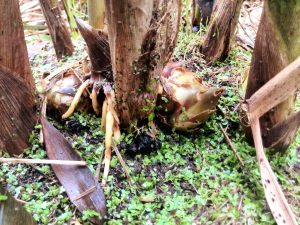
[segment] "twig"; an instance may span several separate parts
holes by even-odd
[[[72,199],[71,198],[72,203],[74,201],[76,201],[92,193],[96,190],[96,186],[93,186],[91,187],[80,194]]]
[[[233,151],[235,155],[240,163],[242,167],[244,167],[244,163],[241,158],[233,144],[228,136],[226,132],[220,124],[219,125],[219,126],[222,132],[225,137],[226,141]]]
[[[23,24],[23,28],[26,30],[43,30],[47,29],[47,26],[43,25],[35,25]]]
[[[41,115],[46,118],[47,102],[47,96],[45,96],[42,102],[41,111]],[[44,138],[43,131],[41,128],[39,137],[39,141],[42,145],[44,142]]]
[[[244,198],[245,197],[241,196],[240,202],[239,202],[237,210],[240,211],[242,207]]]
[[[78,166],[85,166],[86,164],[86,162],[85,161],[81,161],[63,160],[56,160],[38,159],[34,159],[10,158],[0,158],[0,163],[16,163],[33,164],[44,164],[61,165]]]
[[[104,153],[104,151],[102,151],[99,158],[99,162],[96,169],[95,176],[95,181],[98,182],[100,176],[100,172],[101,168],[102,160]]]
[[[132,187],[132,181],[126,166],[124,161],[116,145],[114,148],[114,152],[115,151],[121,165],[126,175],[128,181],[131,187]]]

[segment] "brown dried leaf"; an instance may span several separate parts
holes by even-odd
[[[90,219],[93,223],[98,224],[102,224],[106,213],[105,197],[102,189],[98,182],[96,182],[94,177],[90,170],[85,166],[74,166],[52,165],[52,168],[60,182],[65,189],[68,196],[75,206],[82,212],[85,210],[93,210],[100,213],[102,220],[94,217]],[[58,130],[52,125],[48,122],[46,118],[42,117],[41,120],[46,148],[49,159],[66,160],[83,160],[72,148],[70,144]]]

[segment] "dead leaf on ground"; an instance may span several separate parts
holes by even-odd
[[[85,166],[74,166],[52,165],[52,168],[56,175],[58,179],[65,189],[68,196],[75,206],[82,212],[86,210],[93,210],[99,213],[102,217],[102,219],[96,218],[94,217],[90,219],[93,223],[98,224],[102,224],[106,213],[105,197],[102,189],[98,182],[95,182],[94,176],[90,170]],[[41,117],[41,121],[43,129],[44,140],[48,157],[49,159],[66,160],[82,160],[82,158],[72,149],[71,145],[57,129],[53,125],[49,123],[45,117]]]

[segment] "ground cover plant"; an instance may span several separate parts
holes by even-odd
[[[134,141],[147,141],[146,130],[136,127],[130,132],[122,132],[122,140],[118,147],[126,163],[134,185],[130,185],[115,154],[113,154],[110,173],[104,190],[108,212],[106,224],[276,224],[267,205],[261,184],[255,149],[247,144],[239,116],[239,108],[244,96],[245,75],[249,68],[252,54],[235,44],[228,59],[207,66],[200,53],[194,46],[199,40],[199,36],[204,30],[193,33],[185,26],[181,26],[177,46],[172,57],[174,61],[183,60],[187,68],[197,73],[207,85],[222,87],[226,90],[219,102],[218,109],[198,130],[190,133],[182,133],[158,127],[157,140],[145,143],[149,146],[143,151],[134,152]],[[93,211],[78,212],[71,202],[49,166],[30,166],[22,164],[14,165],[3,163],[0,167],[0,182],[5,184],[8,189],[26,208],[33,216],[38,224],[90,224],[87,218],[100,215]],[[104,154],[104,134],[100,127],[101,119],[93,114],[77,112],[67,119],[49,118],[52,124],[62,132],[88,164],[89,169],[94,173],[100,161],[100,156]],[[271,165],[296,216],[300,219],[300,130],[294,142],[284,154],[267,152]],[[58,63],[54,59],[54,51],[46,40],[41,41],[43,50],[31,55],[30,62],[37,82],[41,79],[41,74],[51,72],[55,67],[59,67],[82,58],[85,46],[79,38],[75,43],[75,54],[71,57],[66,57]],[[48,158],[39,138],[41,125],[37,125],[30,138],[30,147],[19,157],[38,159]],[[239,161],[223,135],[221,127],[225,129],[241,158],[243,164]],[[34,45],[36,40],[28,40],[28,45]],[[299,99],[295,107],[300,108]]]

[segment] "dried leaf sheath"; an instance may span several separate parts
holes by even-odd
[[[111,69],[111,64],[110,51],[107,34],[99,30],[97,30],[92,27],[79,18],[76,18],[76,22],[80,32],[88,47],[88,52],[92,67],[92,75],[91,80],[93,83],[98,81],[102,81],[105,79],[110,82],[114,81],[113,80]]]
[[[0,52],[0,64],[8,68],[19,76],[23,78],[28,85],[33,88],[34,84],[33,78],[31,72],[25,40],[24,35],[23,27],[18,0],[11,0],[7,1],[1,0],[0,3]]]
[[[85,166],[74,166],[52,165],[52,167],[56,175],[60,182],[64,187],[69,197],[76,207],[82,212],[87,209],[94,210],[100,213],[103,220],[106,213],[105,198],[102,189],[99,184],[99,183],[95,181],[94,177],[90,170]],[[52,126],[46,119],[47,118],[42,117],[41,120],[46,148],[49,159],[67,160],[71,160],[82,161],[81,157],[73,150],[70,144],[57,129]],[[101,224],[104,221],[94,217],[90,219],[93,223],[97,224]]]
[[[261,132],[260,128],[259,119],[255,118],[251,121],[251,127],[255,144],[257,157],[260,169],[261,179],[268,204],[275,219],[278,225],[297,225],[297,222],[295,216],[292,211],[288,203],[276,178],[266,157],[264,152],[263,145],[261,137]]]
[[[28,140],[36,122],[36,113],[35,100],[34,96],[32,92],[32,88],[26,84],[24,80],[20,78],[20,76],[6,68],[0,65],[0,113],[1,117],[0,122],[0,148],[8,151],[11,155],[16,154],[21,154],[28,145]]]
[[[222,60],[226,59],[229,53],[234,36],[238,21],[243,0],[233,0],[227,1],[221,0],[217,0],[214,7],[209,25],[202,48],[202,52],[204,55],[206,60],[210,63],[214,62],[217,60]]]

